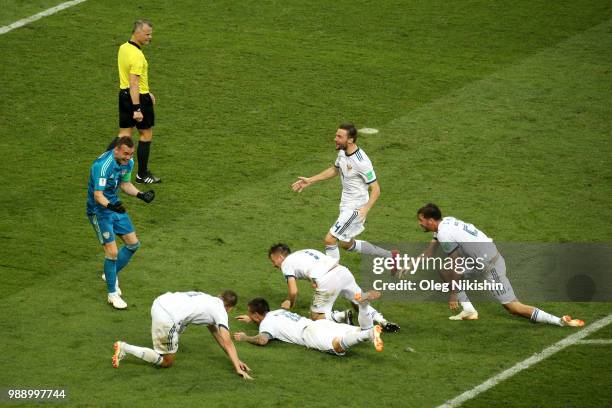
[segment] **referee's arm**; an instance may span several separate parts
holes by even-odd
[[[139,75],[134,74],[130,73],[129,76],[129,87],[131,99],[133,105],[140,105],[139,79]],[[143,115],[140,109],[138,109],[133,112],[133,119],[139,122],[143,120]]]

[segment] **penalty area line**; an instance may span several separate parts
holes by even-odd
[[[578,332],[567,337],[524,360],[516,364],[510,368],[494,376],[477,386],[442,404],[437,408],[449,408],[456,407],[484,392],[501,382],[530,367],[558,352],[570,346],[577,344],[581,344],[582,339],[611,323],[612,323],[612,315],[609,315],[587,326]]]
[[[82,3],[88,0],[71,0],[73,1],[68,1],[55,6],[41,12],[25,18],[14,22],[6,26],[0,27],[0,35],[1,35],[40,19],[47,16],[54,14],[60,11],[73,6]]]

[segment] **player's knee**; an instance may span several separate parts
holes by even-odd
[[[327,246],[331,246],[336,245],[337,241],[337,240],[335,237],[328,233],[325,237],[324,240],[324,244]]]
[[[333,348],[336,353],[342,354],[346,352],[347,351],[343,349],[341,345],[340,338],[337,337],[333,339],[332,344]]]
[[[511,303],[503,304],[503,307],[511,314],[516,315],[520,315],[521,313],[521,311],[518,303],[516,302],[509,302]]]
[[[339,241],[339,245],[344,249],[349,251],[353,250],[355,245],[355,242],[352,238],[349,242]]]
[[[327,318],[325,317],[327,316],[323,313],[320,313],[311,311],[310,316],[311,316],[311,320],[319,320]]]
[[[116,260],[118,255],[118,250],[115,246],[114,248],[105,248],[105,258],[112,260]]]
[[[139,249],[141,245],[140,241],[136,241],[136,243],[132,244],[127,244],[125,245],[127,249],[131,251],[131,252],[135,252]]]
[[[164,368],[168,368],[172,366],[174,362],[175,358],[175,354],[167,354],[163,356],[163,359],[161,363],[160,362],[160,367]]]

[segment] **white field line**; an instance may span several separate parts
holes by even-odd
[[[82,3],[88,0],[72,0],[60,4],[36,14],[17,21],[5,26],[0,27],[0,35],[4,34],[15,29],[40,19],[47,16],[54,14],[60,11],[73,6]]]
[[[612,345],[612,339],[594,339],[590,340],[581,340],[576,343],[579,345]]]
[[[493,387],[499,383],[505,380],[560,351],[570,346],[581,343],[582,339],[594,332],[612,323],[612,315],[608,315],[577,332],[544,349],[544,350],[516,364],[512,367],[492,377],[479,385],[448,401],[437,408],[447,408],[456,407]]]

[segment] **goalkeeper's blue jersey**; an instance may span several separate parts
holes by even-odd
[[[127,165],[122,165],[117,162],[114,157],[114,150],[112,149],[105,152],[94,161],[91,167],[88,186],[87,215],[98,214],[105,211],[110,211],[96,202],[94,198],[94,191],[103,191],[104,196],[112,203],[119,201],[118,194],[119,186],[121,182],[129,182],[131,178],[131,174],[134,164],[133,158]]]

